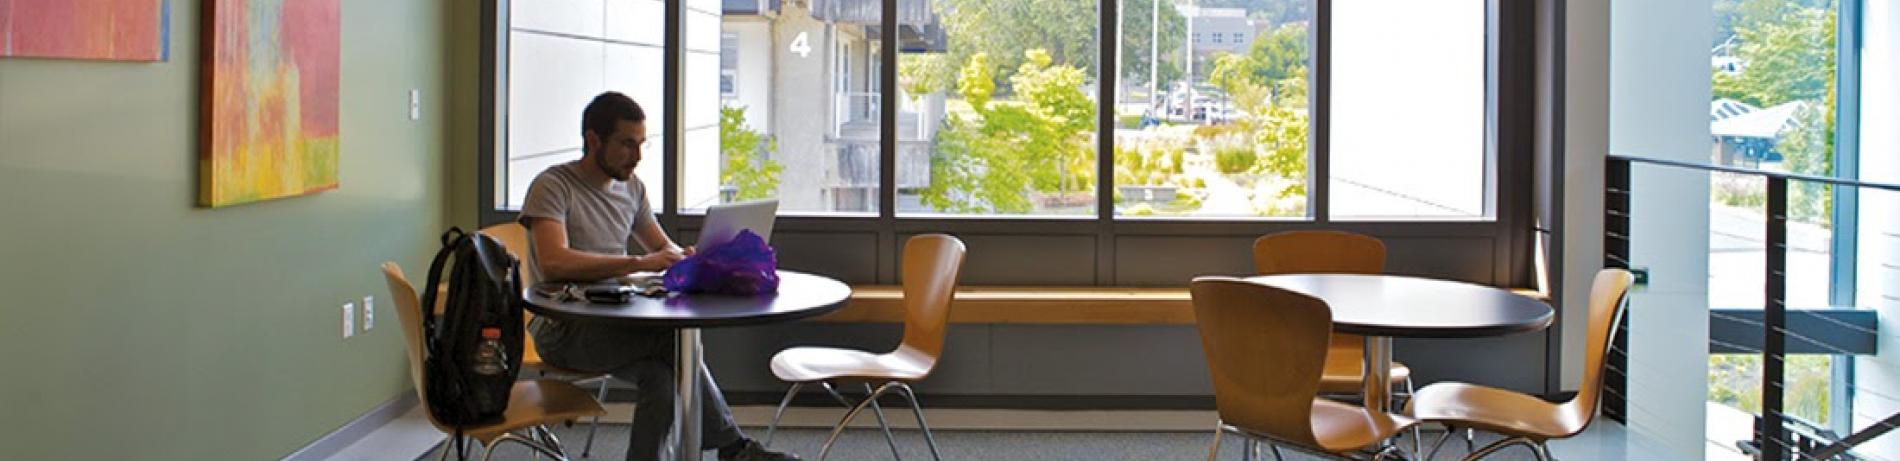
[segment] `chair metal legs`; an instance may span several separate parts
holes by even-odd
[[[1447,426],[1446,428],[1446,432],[1435,440],[1431,447],[1430,451],[1425,453],[1423,459],[1428,460],[1434,459],[1435,455],[1442,447],[1453,435],[1458,430],[1455,428]]]
[[[1207,461],[1215,461],[1217,458],[1217,454],[1221,443],[1221,439],[1225,432],[1224,427],[1224,423],[1217,422],[1214,432],[1214,437],[1212,442],[1209,447]]]
[[[873,397],[867,397],[866,399],[873,410],[880,427],[884,434],[888,445],[893,454],[893,459],[902,459],[895,444],[894,437],[880,406]],[[818,383],[836,400],[845,407],[850,408],[860,405],[866,402],[854,403],[844,396],[828,381],[822,381]],[[873,389],[865,382],[864,389],[867,396],[874,395]]]
[[[792,383],[792,384],[778,406],[771,421],[766,430],[765,439],[763,443],[766,447],[770,447],[773,440],[776,427],[779,423],[789,403],[802,387],[805,383]]]
[[[828,382],[819,382],[820,386],[849,409],[843,418],[833,429],[822,449],[818,459],[825,459],[831,447],[844,430],[860,411],[867,407],[872,408],[878,419],[894,457],[901,457],[892,431],[877,399],[883,395],[894,390],[903,395],[910,406],[928,446],[933,460],[941,461],[940,451],[914,392],[906,383],[899,381],[890,381],[874,389],[867,383],[863,386],[868,395],[862,400],[854,403],[840,393]],[[794,383],[781,401],[767,429],[764,442],[768,447],[773,439],[776,429],[789,403],[805,383]]]
[[[1415,424],[1412,428],[1412,441],[1413,447],[1412,454],[1415,456],[1421,453],[1422,431],[1421,425]],[[1415,393],[1414,382],[1409,375],[1404,381],[1407,403],[1409,407],[1409,401]]]
[[[933,460],[938,461],[942,461],[931,430],[925,418],[920,405],[913,391],[906,383],[900,382],[894,382],[897,386],[899,391],[905,396],[913,411],[918,424],[926,440],[929,449],[932,455]]]
[[[834,427],[821,449],[818,459],[820,461],[827,459],[829,451],[848,424],[855,418],[857,414],[872,403],[885,392],[895,388],[898,383],[891,382],[883,385],[874,390],[865,400],[852,407]]]
[[[484,447],[482,461],[488,461],[501,443],[512,442],[525,446],[534,451],[537,455],[546,455],[558,461],[569,461],[550,432],[544,427],[538,426],[530,429],[532,435],[528,437],[513,433],[505,433],[488,442]],[[546,444],[537,439],[547,437]]]
[[[599,428],[600,415],[594,415],[591,420],[588,436],[583,449],[582,457],[586,458],[591,456],[591,448],[594,443],[595,437]],[[599,388],[597,392],[597,401],[605,403],[611,379],[603,375],[600,379]]]
[[[450,434],[450,438],[445,440],[443,443],[438,461],[448,461],[450,453],[459,450],[462,441],[453,434]],[[458,455],[458,461],[462,458]]]
[[[1243,459],[1249,461],[1259,458],[1260,445],[1265,445],[1275,461],[1283,461],[1281,443],[1271,438],[1257,438],[1222,422],[1217,422],[1213,439],[1208,450],[1207,461],[1213,461],[1217,459],[1222,437],[1231,429],[1242,438]],[[1329,459],[1359,460],[1369,455],[1371,460],[1377,461],[1388,459],[1395,455],[1400,455],[1404,452],[1395,445],[1389,445],[1372,452],[1342,453],[1330,453],[1293,446],[1288,446],[1298,452]]]
[[[1531,450],[1534,456],[1541,461],[1549,461],[1548,448],[1542,443],[1523,437],[1510,437],[1487,445],[1482,448],[1472,452],[1463,459],[1467,461],[1477,460],[1514,445],[1522,445]]]
[[[539,435],[540,439],[546,446],[555,452],[565,454],[565,450],[560,441],[552,431],[545,426],[537,426],[532,430]]]
[[[889,425],[880,405],[875,398],[867,397],[873,411],[886,438],[894,460],[901,460],[901,456],[897,447]],[[863,384],[864,389],[868,395],[873,393],[872,389],[868,382]]]

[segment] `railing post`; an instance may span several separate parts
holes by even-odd
[[[1762,460],[1775,461],[1786,459],[1788,448],[1783,410],[1784,404],[1784,372],[1786,312],[1785,306],[1786,282],[1787,194],[1788,183],[1786,178],[1771,175],[1767,179],[1765,266],[1765,285],[1761,398],[1762,422],[1757,438]]]

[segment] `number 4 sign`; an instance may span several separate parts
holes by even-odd
[[[789,46],[789,51],[803,57],[808,57],[812,50],[809,44],[807,32],[800,32],[791,42]]]

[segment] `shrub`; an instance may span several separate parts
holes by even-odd
[[[1256,164],[1257,156],[1252,146],[1239,143],[1229,143],[1214,147],[1215,162],[1217,168],[1221,173],[1230,174],[1243,173],[1249,171]]]

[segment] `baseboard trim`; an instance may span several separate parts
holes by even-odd
[[[419,401],[415,392],[405,392],[398,396],[380,404],[351,421],[324,435],[298,450],[282,458],[285,461],[321,461],[327,459],[418,405]]]

